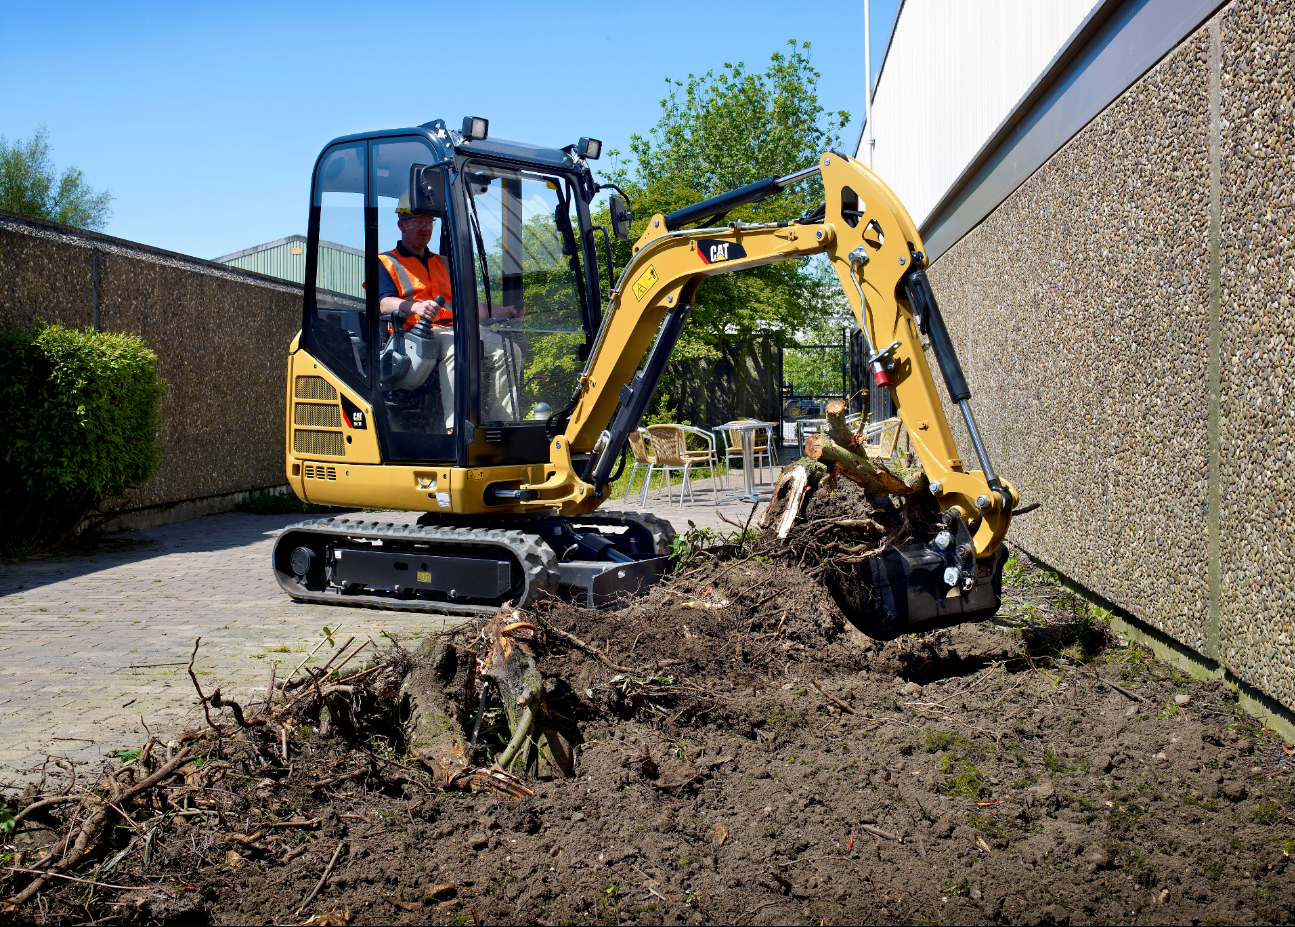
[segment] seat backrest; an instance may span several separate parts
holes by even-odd
[[[648,426],[648,431],[655,452],[658,465],[682,466],[686,463],[684,433],[677,425],[669,424]]]
[[[876,458],[890,458],[895,452],[899,437],[901,421],[896,417],[880,423],[882,427],[877,431],[878,441],[877,445],[866,445],[867,455]]]
[[[679,425],[678,428],[685,433],[685,443],[688,435],[692,435],[705,444],[705,450],[713,452],[715,448],[715,439],[714,435],[704,429],[695,426],[685,425]]]
[[[635,460],[636,464],[649,465],[653,462],[650,457],[643,434],[637,430],[630,433],[627,437],[628,442]]]

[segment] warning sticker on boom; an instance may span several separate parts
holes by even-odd
[[[633,283],[633,291],[637,300],[641,301],[644,295],[651,290],[654,285],[658,282],[659,277],[653,265],[649,265],[642,275]]]

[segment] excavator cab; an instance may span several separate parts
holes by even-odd
[[[343,449],[355,461],[357,437],[383,461],[470,467],[533,464],[547,459],[551,416],[567,404],[599,323],[600,283],[588,205],[596,190],[588,164],[573,147],[556,149],[460,136],[456,145],[441,122],[415,129],[334,140],[320,156],[315,171],[308,242],[306,304],[300,345],[350,388],[341,432],[298,431],[302,450]],[[426,248],[447,273],[443,296],[453,319],[437,325],[393,326],[383,309],[383,284],[396,282],[386,266],[393,260],[418,261],[403,242],[397,209],[406,209],[427,240]],[[309,501],[353,503],[354,497],[334,480],[333,485],[303,484]],[[355,398],[373,412],[362,415]]]
[[[598,190],[588,163],[601,152],[594,138],[558,149],[488,138],[487,120],[468,118],[457,132],[440,120],[418,127],[336,138],[320,154],[313,175],[302,329],[289,358],[288,480],[300,497],[311,503],[423,512],[416,527],[333,518],[287,531],[275,548],[275,575],[294,597],[327,602],[467,613],[493,610],[500,601],[526,602],[566,585],[591,606],[630,593],[664,570],[673,532],[668,522],[640,513],[592,513],[576,522],[547,512],[518,513],[518,503],[536,497],[522,485],[544,481],[554,434],[559,434],[601,320],[602,291],[589,205]],[[435,323],[392,315],[391,306],[410,299],[445,301]]]

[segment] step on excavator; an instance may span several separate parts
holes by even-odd
[[[487,119],[468,117],[456,131],[440,119],[421,126],[337,138],[317,158],[312,184],[302,327],[289,349],[287,376],[287,479],[300,499],[321,505],[422,513],[414,525],[357,516],[312,519],[286,528],[273,547],[273,570],[282,589],[300,601],[473,615],[562,593],[595,608],[638,594],[667,571],[674,532],[668,522],[649,514],[602,510],[703,281],[712,276],[821,253],[830,259],[864,336],[868,371],[879,388],[889,389],[943,515],[943,528],[932,542],[906,544],[871,560],[841,604],[863,632],[879,639],[993,616],[1000,605],[1003,544],[1018,492],[993,470],[970,406],[971,393],[926,275],[922,241],[907,211],[884,183],[856,159],[831,151],[803,171],[762,180],[650,220],[619,275],[613,273],[609,233],[589,213],[595,196],[608,187],[611,234],[626,242],[633,213],[624,191],[595,181],[590,165],[603,147],[595,138],[554,149],[490,137]],[[810,215],[756,224],[722,221],[731,210],[772,197],[818,175],[827,201]],[[951,399],[963,417],[980,469],[964,468],[923,350],[926,334]],[[607,270],[605,289],[597,258],[601,243]]]

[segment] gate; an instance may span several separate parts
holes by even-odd
[[[850,393],[850,350],[846,330],[841,328],[839,341],[833,344],[789,344],[779,349],[780,415],[780,446],[798,448],[797,423],[803,420],[820,420],[824,417],[826,404],[833,399],[845,399]]]
[[[834,399],[846,400],[849,414],[865,413],[869,422],[880,422],[894,415],[893,398],[887,389],[869,389],[871,382],[866,369],[867,350],[860,331],[841,328],[841,342],[833,344],[791,344],[779,349],[779,380],[781,389],[780,432],[781,446],[799,449],[798,422],[805,433],[813,433],[824,417],[827,403]]]

